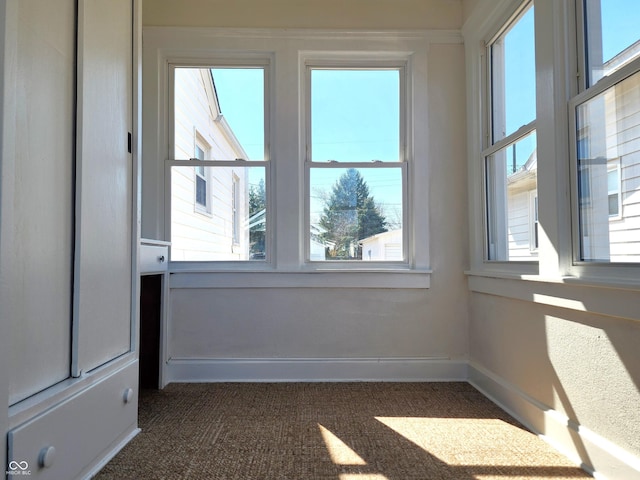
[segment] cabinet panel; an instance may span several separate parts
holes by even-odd
[[[16,114],[8,116],[5,132],[16,132],[6,138],[14,154],[3,158],[2,185],[2,237],[0,244],[2,263],[0,302],[0,318],[7,323],[9,341],[9,404],[15,403],[68,377],[70,372],[73,252],[73,197],[75,74],[75,0],[22,0],[14,4],[17,11],[15,64],[9,64],[5,71],[15,82],[15,97],[7,104]]]
[[[95,467],[96,462],[108,455],[120,443],[137,432],[137,361],[115,372],[110,376],[36,417],[10,431],[8,436],[9,456],[8,460],[18,462],[17,471],[25,470],[30,472],[29,478],[58,480],[82,478],[91,472],[86,470]]]
[[[72,372],[75,376],[94,368],[130,350],[131,346],[132,184],[132,161],[128,143],[128,133],[132,131],[132,0],[80,0],[79,8],[78,88],[79,92],[78,121],[78,157],[76,211],[76,296],[74,316],[74,355]]]

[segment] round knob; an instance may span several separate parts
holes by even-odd
[[[46,468],[50,467],[53,463],[55,458],[55,454],[56,450],[53,446],[48,446],[41,449],[38,456],[38,463],[41,468]]]
[[[161,263],[162,263],[166,260],[165,259],[164,255],[162,255],[158,257],[158,261]]]
[[[124,403],[129,403],[131,402],[133,398],[134,392],[132,388],[126,388],[123,393],[123,399]]]

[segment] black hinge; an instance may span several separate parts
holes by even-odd
[[[132,135],[129,131],[128,134],[128,153],[132,153]]]

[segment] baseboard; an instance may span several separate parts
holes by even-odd
[[[166,366],[165,375],[167,382],[273,382],[324,381],[467,381],[467,360],[455,360],[439,358],[411,358],[288,358],[282,359],[266,358],[210,359],[170,359]]]
[[[616,480],[640,480],[640,459],[619,447],[608,440],[531,397],[514,385],[471,361],[468,366],[468,381],[476,388],[528,428],[546,441],[563,454],[599,479]]]

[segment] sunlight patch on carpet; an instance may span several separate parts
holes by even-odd
[[[366,465],[366,462],[354,451],[340,439],[321,424],[318,424],[322,436],[333,463],[337,465]]]

